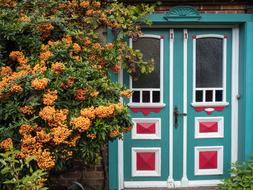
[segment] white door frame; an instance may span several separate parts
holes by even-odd
[[[238,106],[239,84],[239,27],[237,26],[232,28],[232,63],[231,96],[231,156],[231,162],[236,162],[238,159]],[[124,172],[123,141],[118,139],[118,183],[119,181],[118,189],[129,188],[133,188],[162,187],[160,188],[169,187],[167,188],[180,187],[187,185],[188,187],[205,186],[215,186],[221,182],[220,180],[188,180],[186,175],[183,175],[182,181],[173,181],[173,170],[169,171],[169,176],[167,181],[124,181]],[[171,147],[171,141],[170,144],[170,149],[172,152],[170,152],[170,169],[173,169],[173,151]],[[172,80],[170,79],[170,96],[173,94],[173,82],[171,83],[173,80],[173,72],[169,72],[171,77],[172,75]],[[119,83],[123,84],[123,71],[121,71],[118,76]],[[170,56],[170,69],[173,71],[173,57]],[[170,98],[170,112],[174,112],[171,108],[173,109],[173,103]],[[170,131],[173,126],[173,120],[174,119],[170,120]],[[173,45],[169,45],[172,50],[169,51],[173,54]],[[184,132],[187,132],[187,126],[184,126]],[[173,133],[171,133],[170,140],[173,139]],[[184,70],[187,69],[187,65],[184,64]],[[187,179],[187,183],[185,183],[183,179]],[[185,162],[183,162],[185,167],[187,167]],[[172,28],[169,33],[173,32]],[[184,53],[184,56],[188,55]],[[187,42],[185,41],[185,42],[187,46]],[[173,116],[169,115],[173,118]],[[172,98],[173,101],[173,95]]]

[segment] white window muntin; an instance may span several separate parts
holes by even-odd
[[[136,147],[132,147],[132,175],[133,177],[138,176],[161,176],[161,148],[159,147],[148,147],[146,148],[142,147],[138,148]],[[138,172],[136,162],[137,164],[136,153],[138,152],[155,152],[155,170],[153,171],[139,171]]]
[[[132,139],[161,139],[161,118],[133,118],[132,120],[134,124],[133,127],[132,132],[131,130],[132,134]],[[155,134],[138,134],[137,131],[137,123],[155,123],[155,127],[156,131]]]
[[[152,38],[159,39],[160,41],[160,88],[133,88],[132,85],[132,78],[133,77],[129,76],[129,86],[132,91],[140,91],[140,101],[139,103],[135,102],[132,102],[132,98],[131,96],[129,105],[132,106],[138,105],[147,106],[153,105],[160,106],[164,106],[163,103],[163,71],[164,53],[164,40],[163,36],[159,35],[148,34],[144,34],[141,38]],[[152,102],[152,95],[153,91],[160,91],[160,101],[158,104],[157,102],[155,103]],[[148,103],[142,101],[142,92],[145,91],[149,91],[150,93],[150,102]],[[133,45],[133,39],[131,38],[129,38],[129,45],[132,49]]]
[[[211,105],[216,106],[216,105],[219,106],[224,105],[224,106],[228,104],[226,101],[226,77],[227,57],[227,38],[225,35],[213,34],[204,34],[202,35],[196,35],[193,39],[193,101],[192,105],[195,106]],[[218,38],[223,39],[223,71],[222,88],[207,88],[209,87],[201,88],[197,88],[196,85],[196,40],[203,38]],[[201,102],[196,102],[196,91],[198,90],[202,90],[203,92],[203,101]],[[215,91],[217,90],[222,90],[223,94],[222,95],[222,101],[216,102],[215,99]],[[206,96],[205,92],[208,90],[212,90],[213,96],[213,101],[209,102],[206,102]]]
[[[196,176],[201,175],[222,175],[223,173],[223,146],[196,146],[195,149],[194,154],[195,159],[194,168],[194,173]],[[202,151],[217,151],[217,168],[215,169],[200,169],[199,166],[199,152]]]

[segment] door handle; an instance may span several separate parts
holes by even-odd
[[[178,117],[181,116],[187,116],[187,113],[180,113],[177,106],[175,106],[174,109],[173,113],[174,117],[174,127],[177,128],[178,128]]]

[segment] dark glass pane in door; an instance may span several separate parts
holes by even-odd
[[[214,38],[208,37],[210,38],[201,38],[196,40],[196,86],[197,88],[206,87],[222,87],[223,71],[223,39],[219,38]]]
[[[153,103],[159,103],[160,101],[160,91],[153,91],[152,95],[152,99]]]
[[[196,102],[202,102],[203,100],[203,91],[202,90],[200,91],[196,91]]]
[[[133,85],[132,83],[133,88],[160,88],[160,39],[144,37],[145,38],[140,38],[136,41],[133,42],[133,49],[138,50],[140,50],[142,52],[144,61],[151,60],[149,59],[154,59],[155,63],[155,67],[153,72],[149,74],[141,74],[138,78],[137,80],[133,81]]]
[[[142,94],[142,100],[145,104],[146,103],[150,102],[150,91],[143,91]]]
[[[215,101],[220,102],[223,100],[223,91],[221,90],[216,90],[215,99]]]
[[[134,91],[132,97],[132,102],[139,103],[140,103],[140,91]]]
[[[213,101],[213,91],[211,90],[207,90],[206,93],[206,102],[210,102]]]

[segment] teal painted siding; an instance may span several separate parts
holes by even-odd
[[[245,101],[245,159],[249,159],[250,156],[253,155],[253,83],[253,33],[253,22],[248,22],[246,23],[245,24],[245,72],[245,97],[244,95]]]
[[[240,28],[239,47],[239,90],[240,98],[238,102],[238,129],[239,127],[238,134],[238,139],[239,143],[238,152],[238,161],[243,162],[241,161],[245,160],[245,148],[244,150],[245,145],[245,141],[244,137],[245,131],[245,80],[246,78],[244,72],[245,74],[245,53],[246,53],[244,44],[245,44],[246,39],[245,38],[245,26],[243,23]]]
[[[118,142],[116,141],[109,143],[109,157],[108,161],[109,167],[109,190],[117,190],[118,188]]]

